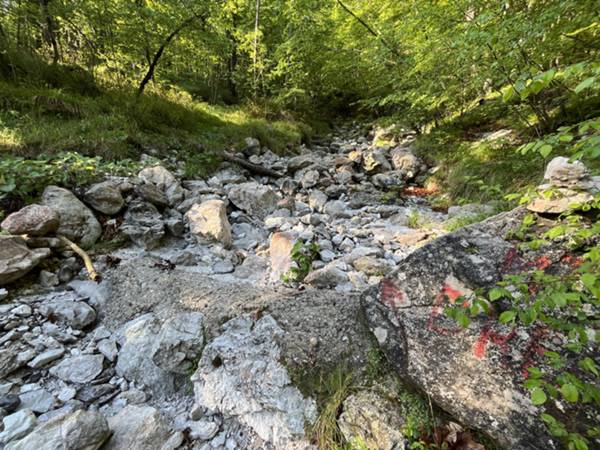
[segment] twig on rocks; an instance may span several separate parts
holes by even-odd
[[[88,275],[89,279],[96,282],[100,281],[100,275],[96,271],[94,267],[91,259],[87,253],[80,247],[68,239],[64,236],[58,234],[58,238],[66,245],[83,259]]]

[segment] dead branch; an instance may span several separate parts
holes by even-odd
[[[227,152],[223,152],[221,156],[225,160],[231,162],[240,166],[248,170],[252,173],[259,175],[269,176],[273,178],[281,178],[282,174],[259,165],[250,162],[244,159],[237,157],[232,154]]]
[[[66,245],[83,259],[88,275],[89,279],[93,281],[100,281],[100,276],[96,271],[94,267],[91,259],[87,253],[80,247],[65,237],[66,236],[59,235],[57,237]]]

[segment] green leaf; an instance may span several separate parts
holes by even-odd
[[[499,317],[499,321],[502,323],[507,323],[513,321],[516,316],[516,312],[511,310],[510,310],[503,312]]]
[[[574,92],[579,94],[579,93],[593,85],[595,81],[595,77],[590,77],[584,80],[575,87]]]
[[[551,145],[550,144],[546,144],[542,146],[541,146],[539,150],[538,150],[541,155],[545,158],[549,156],[553,149]]]
[[[566,383],[568,384],[565,384],[559,389],[564,398],[568,401],[572,403],[574,403],[578,401],[579,395],[577,388],[572,384],[570,383]]]
[[[495,301],[506,296],[507,292],[505,289],[499,288],[494,288],[489,291],[489,292],[488,296],[490,301]]]
[[[505,103],[509,102],[513,97],[515,93],[515,89],[511,86],[508,86],[508,87],[504,89],[502,98]]]
[[[531,392],[531,400],[534,405],[541,405],[545,403],[547,399],[547,397],[544,391],[540,388],[534,388]]]

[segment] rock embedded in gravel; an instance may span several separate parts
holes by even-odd
[[[95,210],[103,214],[110,215],[117,214],[123,207],[125,203],[120,190],[114,182],[109,181],[94,184],[84,193],[84,201],[90,205]]]
[[[4,409],[7,413],[12,413],[17,410],[21,402],[19,396],[12,394],[4,394],[0,396],[0,408]]]
[[[99,412],[79,410],[71,413],[57,416],[38,426],[24,438],[18,441],[14,440],[4,450],[55,450],[59,449],[98,450],[110,435],[110,430],[106,420]]]
[[[375,148],[364,153],[362,163],[363,167],[366,172],[371,174],[376,173],[387,172],[392,168],[389,162],[386,157],[386,151],[382,148]]]
[[[72,193],[69,190],[55,186],[47,186],[42,195],[42,204],[51,208],[58,216],[61,224],[56,232],[79,244],[84,248],[91,248],[102,234],[102,228],[92,211],[88,208]]]
[[[22,208],[22,209],[7,216],[0,225],[1,228],[8,233],[14,235],[45,236],[55,232],[58,228],[60,223],[58,215],[49,207],[35,204]]]
[[[64,348],[59,348],[49,349],[43,352],[38,355],[27,364],[30,367],[35,369],[40,368],[59,358],[63,356],[65,352]]]
[[[160,331],[156,340],[155,348],[153,352],[152,359],[157,366],[169,372],[183,374],[187,374],[195,368],[194,364],[202,352],[204,341],[203,314],[196,312],[186,312],[175,316],[165,321],[161,327]]]
[[[72,356],[64,359],[50,369],[50,373],[64,381],[73,383],[84,384],[91,382],[102,372],[104,357],[103,355],[82,355],[78,356]]]
[[[127,236],[137,245],[149,250],[158,247],[165,234],[162,216],[158,211],[155,206],[150,203],[137,201],[129,205],[124,217],[124,222],[120,229]]]
[[[45,389],[36,389],[19,394],[19,398],[21,402],[21,408],[25,408],[37,413],[42,414],[48,412],[55,405],[55,397]]]
[[[413,180],[419,173],[423,164],[420,159],[413,154],[408,148],[398,147],[390,150],[390,158],[394,169],[401,172],[404,176],[405,180]]]
[[[313,422],[316,418],[316,406],[314,401],[304,398],[298,389],[292,385],[286,368],[279,362],[281,351],[277,341],[282,335],[283,331],[271,316],[267,315],[256,321],[246,314],[228,322],[222,327],[222,333],[206,346],[192,380],[197,404],[211,411],[219,413],[251,428],[260,438],[276,448],[291,448],[301,444],[308,445],[305,433],[305,424]]]
[[[154,185],[163,192],[167,199],[168,205],[175,207],[183,201],[184,195],[183,189],[172,173],[162,166],[161,165],[142,169],[137,176],[147,183]]]
[[[34,268],[44,259],[50,255],[51,251],[47,248],[29,249],[26,244],[25,240],[18,236],[0,236],[0,285],[8,284],[17,280],[25,275]]]
[[[156,186],[152,184],[142,184],[135,187],[136,194],[144,200],[159,208],[163,209],[169,206],[169,201],[165,193],[160,189]]]
[[[76,329],[82,329],[93,323],[96,319],[96,311],[86,303],[82,301],[76,301],[73,299],[66,298],[53,300],[43,303],[40,307],[40,313],[47,318],[51,317],[56,321],[60,323],[64,323]]]
[[[347,442],[370,449],[391,450],[406,449],[408,443],[402,431],[406,424],[406,419],[401,416],[399,405],[372,391],[361,391],[351,395],[344,401],[341,414],[338,420],[339,427]]]
[[[226,204],[223,200],[209,200],[200,204],[196,204],[184,215],[190,226],[190,231],[195,235],[212,238],[221,243],[227,248],[231,246],[232,242],[232,237],[231,226],[227,217]]]
[[[128,405],[117,414],[109,419],[108,422],[112,435],[103,448],[105,450],[174,450],[177,446],[173,445],[165,446],[173,434],[170,429],[161,417],[159,413],[154,407],[147,406]]]
[[[36,417],[32,411],[28,409],[24,409],[13,414],[7,416],[3,418],[4,430],[0,434],[0,444],[9,444],[10,442],[20,438],[30,432],[35,426],[37,420]],[[7,446],[5,449],[16,448],[16,447]],[[32,449],[37,449],[37,447],[29,447]]]
[[[249,214],[262,220],[277,208],[277,204],[279,199],[274,190],[270,187],[254,182],[249,182],[236,185],[229,191],[228,198],[235,206]]]

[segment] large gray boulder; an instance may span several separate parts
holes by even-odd
[[[196,204],[184,215],[189,224],[192,234],[211,238],[223,244],[226,248],[231,246],[232,242],[232,237],[231,226],[228,220],[226,210],[226,203],[221,200],[214,199],[208,200],[200,204]]]
[[[519,325],[514,329],[486,315],[477,316],[466,330],[444,314],[444,307],[457,301],[469,301],[477,290],[491,288],[506,274],[517,273],[529,267],[535,268],[539,261],[550,261],[552,273],[573,269],[563,258],[566,249],[556,246],[539,250],[519,249],[519,242],[511,241],[512,232],[520,226],[526,210],[517,209],[436,239],[412,253],[397,265],[397,269],[377,286],[366,291],[362,296],[362,302],[371,331],[401,377],[422,390],[436,403],[468,426],[485,432],[507,448],[548,450],[562,447],[540,419],[541,409],[532,404],[529,394],[523,387],[523,374],[531,364],[542,365],[544,371],[553,371],[533,349],[540,345],[547,349],[562,351],[553,342],[562,338],[549,333],[546,340],[535,336],[532,331]]]
[[[184,195],[184,191],[180,184],[172,173],[162,166],[149,167],[141,170],[137,176],[147,183],[153,184],[162,191],[164,192],[170,206],[174,207],[183,201]]]
[[[203,314],[195,312],[189,312],[174,315],[163,322],[152,314],[145,314],[125,324],[119,334],[121,349],[119,353],[116,368],[117,374],[135,382],[143,384],[151,388],[156,396],[165,397],[174,393],[181,378],[177,375],[185,375],[192,370],[202,351],[204,342]]]
[[[374,148],[364,153],[363,156],[362,164],[365,171],[370,174],[375,173],[385,172],[391,170],[392,167],[386,157],[386,150],[383,148]]]
[[[39,264],[39,262],[50,255],[50,249],[46,248],[29,249],[23,238],[16,236],[0,236],[0,286],[13,282],[25,275]]]
[[[277,208],[277,203],[279,199],[274,190],[267,186],[254,182],[247,182],[235,186],[229,191],[228,198],[235,206],[253,216],[263,219]]]
[[[304,448],[307,444],[304,426],[316,420],[316,407],[314,401],[304,398],[298,389],[292,385],[287,369],[281,363],[281,350],[277,340],[285,333],[269,314],[255,321],[248,314],[229,321],[223,327],[223,332],[206,346],[196,372],[192,377],[197,405],[221,414],[226,418],[232,418],[251,429],[264,441],[277,449]]]
[[[55,232],[59,226],[59,219],[57,214],[49,207],[35,204],[33,204],[23,208],[20,210],[9,215],[0,225],[2,229],[10,234],[15,235],[42,236]]]
[[[120,229],[127,236],[137,245],[149,250],[158,247],[165,234],[165,225],[162,216],[153,204],[144,202],[135,202],[130,204],[124,217],[124,222]]]
[[[78,243],[84,248],[91,248],[102,234],[102,228],[92,211],[88,208],[72,193],[69,190],[55,186],[48,186],[44,191],[42,197],[42,204],[49,207],[59,216],[60,224],[57,232],[71,240]]]
[[[421,160],[417,157],[409,150],[406,148],[398,147],[390,150],[390,156],[394,169],[403,173],[406,180],[410,180],[416,177],[419,173],[423,164]]]
[[[94,184],[85,192],[84,201],[90,205],[95,210],[107,215],[113,215],[118,213],[123,207],[125,203],[120,190],[114,182],[108,181]]]
[[[72,413],[57,416],[38,426],[29,434],[21,440],[11,442],[6,446],[5,450],[98,450],[110,435],[110,431],[106,420],[99,412],[78,410]]]
[[[102,449],[107,450],[173,450],[178,447],[179,442],[175,442],[172,438],[171,430],[161,417],[159,413],[155,408],[148,406],[129,405],[123,409],[116,415],[110,418],[108,422],[112,435],[106,444]],[[168,445],[170,441],[173,445]]]

